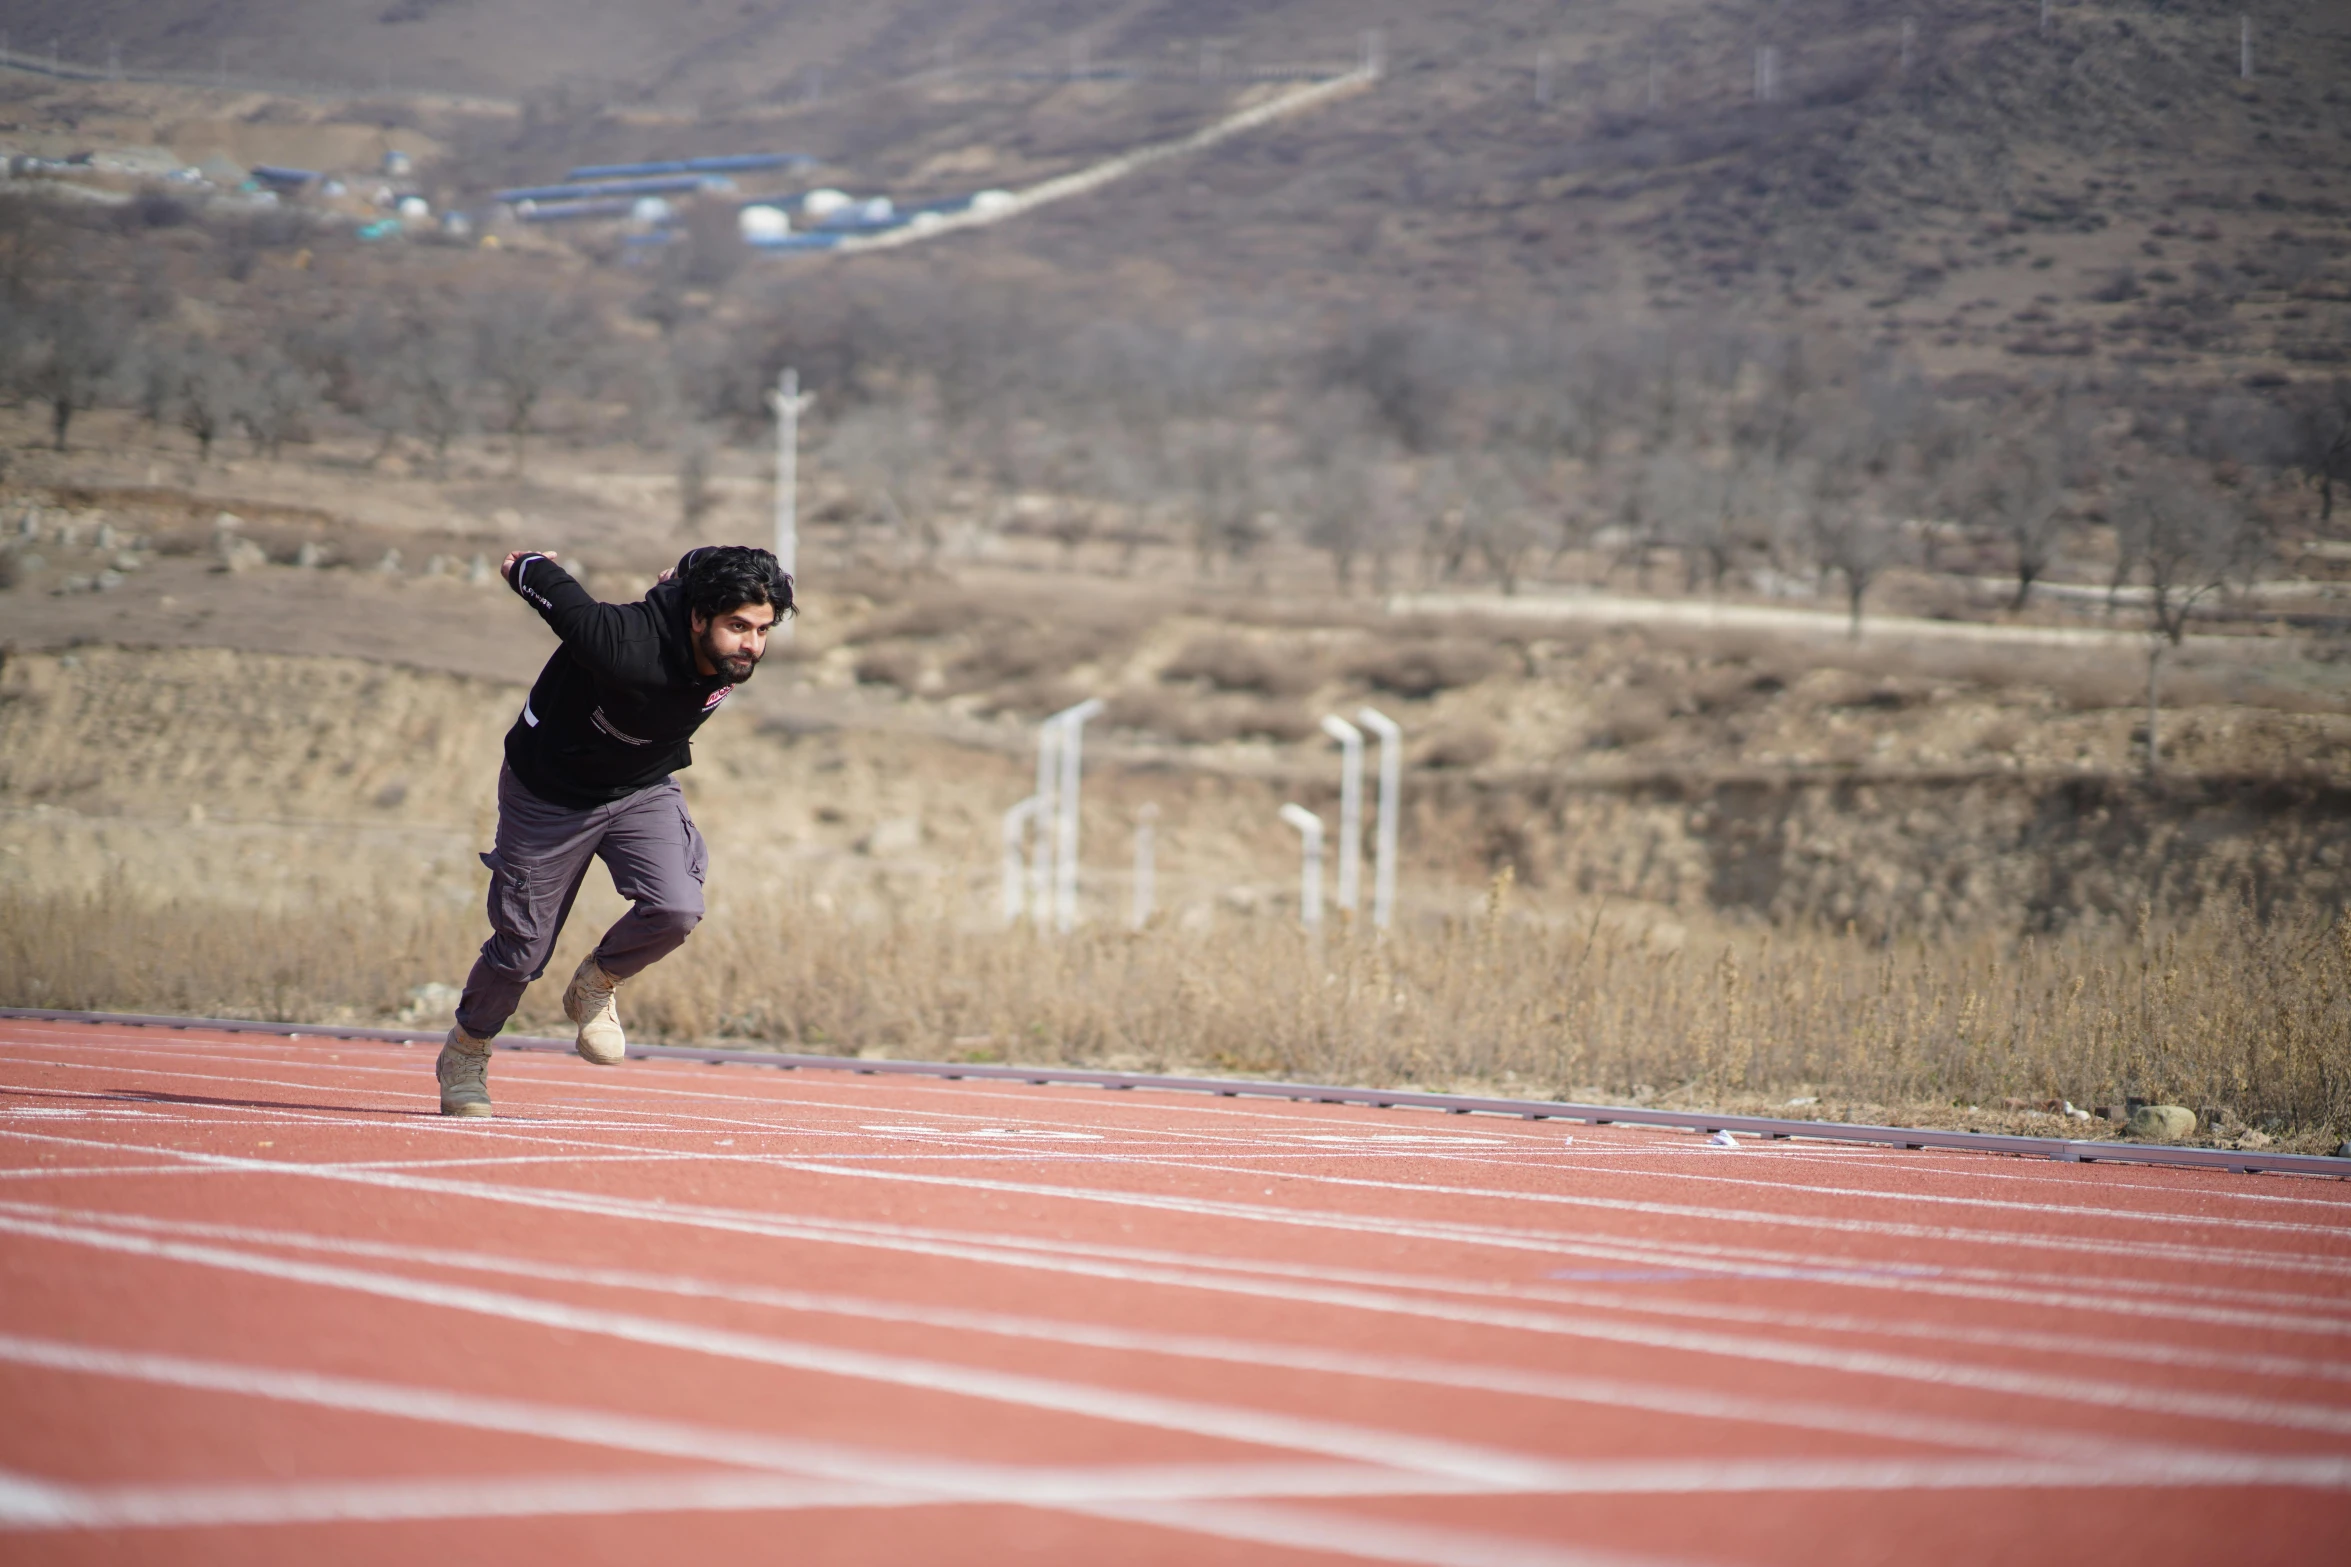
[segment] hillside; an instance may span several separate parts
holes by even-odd
[[[1970,0],[1910,24],[1894,0],[1443,6],[1390,14],[1318,0],[1256,6],[1076,6],[1029,0],[964,5],[556,6],[537,0],[228,6],[108,3],[15,6],[17,40],[57,37],[63,58],[199,72],[225,59],[230,78],[349,84],[354,100],[308,111],[329,120],[415,123],[432,117],[383,85],[504,96],[520,110],[447,124],[439,180],[453,195],[556,172],[570,162],[752,145],[813,151],[833,183],[916,196],[1034,179],[1207,122],[1267,66],[1354,63],[1365,26],[1379,27],[1388,71],[1377,89],[988,233],[959,236],[919,255],[813,264],[1021,278],[1099,310],[1306,316],[1364,310],[1511,317],[1532,310],[1606,323],[1732,319],[1750,326],[1825,326],[1908,353],[1943,374],[2116,371],[2158,375],[2310,374],[2351,362],[2351,247],[2341,175],[2351,151],[2351,13],[2320,2],[2281,7],[2259,19],[2252,80],[2238,79],[2236,8],[2212,3],[2059,6],[2043,31],[2027,4]],[[113,86],[61,88],[16,74],[21,131]],[[248,101],[244,119],[301,117]]]

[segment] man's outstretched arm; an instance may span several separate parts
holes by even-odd
[[[619,677],[631,674],[633,630],[630,617],[622,607],[598,602],[558,564],[553,553],[518,551],[507,555],[500,569],[511,588],[535,609],[575,655],[596,670]]]

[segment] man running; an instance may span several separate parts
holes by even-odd
[[[437,1065],[443,1115],[488,1116],[493,1112],[486,1084],[489,1046],[549,959],[592,857],[603,859],[618,892],[633,903],[572,975],[563,999],[565,1015],[578,1025],[577,1051],[590,1062],[615,1065],[626,1053],[615,1002],[615,987],[681,945],[703,915],[707,852],[672,773],[691,764],[690,737],[736,686],[751,677],[777,619],[793,610],[793,580],[766,550],[724,545],[690,551],[636,604],[600,604],[545,552],[515,552],[501,566],[510,588],[535,607],[560,639],[505,740],[495,849],[482,857],[492,872],[487,905],[492,932],[469,976]]]

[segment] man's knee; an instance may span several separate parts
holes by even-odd
[[[636,911],[640,919],[657,932],[681,940],[693,931],[703,918],[704,910],[702,903],[697,899],[692,901],[668,900],[639,904]]]
[[[547,956],[540,943],[527,934],[495,931],[480,949],[481,960],[494,972],[528,981],[538,977]]]

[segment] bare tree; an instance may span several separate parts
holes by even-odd
[[[234,360],[210,342],[196,341],[185,346],[178,356],[178,372],[172,397],[178,423],[197,443],[199,464],[208,463],[214,442],[231,427],[244,400],[242,376]]]
[[[1464,528],[1469,546],[1478,555],[1505,596],[1515,596],[1521,576],[1543,540],[1529,475],[1502,452],[1472,453],[1460,468]]]
[[[862,404],[827,422],[822,450],[825,464],[846,479],[871,512],[881,517],[900,540],[915,550],[926,563],[934,558],[942,540],[936,513],[939,443],[934,427],[903,400]],[[1025,448],[1015,458],[1021,482],[1042,485],[1059,508],[1064,498],[1060,486],[1067,476],[1052,462]],[[1065,552],[1075,547],[1064,537]]]
[[[2294,466],[2300,470],[2306,483],[2319,491],[2321,524],[2331,522],[2337,485],[2351,487],[2351,377],[2338,376],[2325,389],[2323,394],[2305,403],[2296,422]]]
[[[39,302],[32,318],[33,333],[23,381],[26,393],[49,408],[54,448],[65,452],[71,421],[77,413],[90,409],[112,388],[123,359],[126,342],[114,312],[85,292],[61,292]]]
[[[240,377],[243,392],[235,415],[252,439],[256,452],[274,461],[280,458],[285,441],[304,439],[319,399],[318,385],[312,375],[274,347],[266,345],[244,358]]]
[[[1213,575],[1220,557],[1237,561],[1251,553],[1261,540],[1258,520],[1264,504],[1265,487],[1254,429],[1244,422],[1217,420],[1193,422],[1175,434],[1171,463],[1188,495],[1195,559],[1201,576]]]
[[[477,383],[472,356],[458,328],[438,313],[413,317],[387,364],[392,392],[407,427],[432,450],[434,476],[446,476],[449,445],[473,426],[472,394]]]
[[[509,437],[513,472],[523,473],[532,421],[548,395],[560,386],[579,361],[579,349],[574,334],[584,306],[560,296],[532,290],[509,289],[485,297],[474,312],[475,374],[493,393],[501,433]]]
[[[1654,540],[1677,550],[1684,560],[1685,590],[1694,591],[1703,584],[1711,593],[1719,593],[1734,557],[1744,541],[1733,476],[1710,463],[1703,454],[1687,444],[1678,443],[1652,455],[1644,470],[1642,509]]]
[[[706,432],[696,428],[680,443],[677,471],[679,506],[678,533],[696,537],[717,499],[712,483],[712,444]]]
[[[1818,563],[1843,579],[1848,600],[1850,637],[1860,639],[1865,592],[1876,578],[1908,556],[1909,542],[1903,525],[1906,514],[1932,488],[1933,470],[1944,451],[1946,430],[1923,383],[1908,375],[1883,370],[1860,377],[1842,399],[1811,414],[1813,456],[1803,494],[1807,529]]]
[[[2161,662],[2166,651],[2182,644],[2189,619],[2199,604],[2222,589],[2231,575],[2259,557],[2268,541],[2259,520],[2250,507],[2185,470],[2159,470],[2140,474],[2124,488],[2116,513],[2122,577],[2140,575],[2146,580],[2149,637],[2145,766],[2151,776],[2161,765],[2158,730]]]
[[[2078,477],[2085,447],[2084,423],[2077,410],[2060,403],[2030,411],[2028,421],[1998,434],[1978,448],[1961,481],[1961,506],[1981,517],[2009,549],[2017,584],[2009,608],[2018,612],[2026,606],[2034,584],[2044,576],[2059,554],[2071,526],[2064,507],[2069,487]]]

